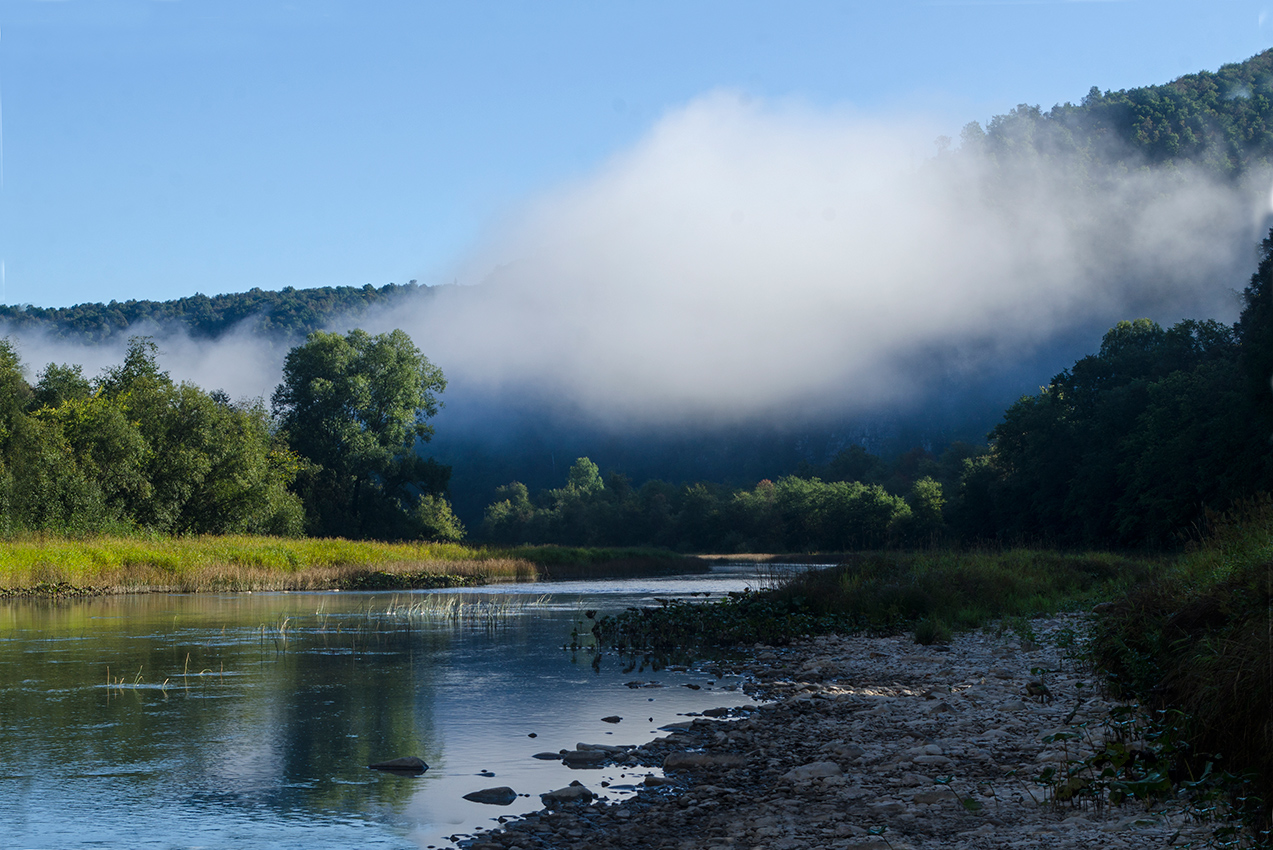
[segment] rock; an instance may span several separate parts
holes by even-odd
[[[369,765],[369,769],[403,773],[421,773],[428,769],[428,765],[419,757],[409,756],[394,759]]]
[[[829,745],[823,748],[826,751],[834,754],[845,760],[852,760],[861,757],[865,752],[862,747],[850,744],[837,743]]]
[[[622,755],[628,748],[619,746],[600,744],[590,744],[581,742],[576,744],[576,751],[580,751],[601,752],[610,755]]]
[[[947,756],[926,754],[914,756],[912,760],[915,764],[920,765],[942,767],[947,767],[954,763]]]
[[[543,760],[551,760],[560,761],[562,758],[562,754],[557,752],[540,752],[533,755],[532,758]]]
[[[912,797],[912,801],[918,804],[930,805],[944,801],[955,799],[955,794],[950,788],[943,786],[925,788],[916,792]]]
[[[579,803],[587,803],[592,801],[594,797],[593,793],[587,788],[581,785],[572,785],[557,790],[548,792],[540,795],[542,801],[546,806]]]
[[[792,782],[804,782],[816,778],[820,778],[843,775],[843,770],[838,763],[829,761],[810,763],[787,771],[781,778],[785,781]]]
[[[610,753],[598,750],[572,750],[561,754],[560,758],[565,765],[572,768],[600,768],[604,762],[610,758]]]
[[[557,847],[569,850],[626,846],[678,850],[683,847],[782,850],[913,850],[942,847],[1084,850],[1091,847],[1164,847],[1172,835],[1202,845],[1210,834],[1208,824],[1193,824],[1173,800],[1159,801],[1163,811],[1139,816],[1134,806],[1091,809],[1062,821],[1071,811],[1031,805],[1019,779],[1054,763],[1040,758],[1082,757],[1083,749],[1044,744],[1043,739],[1078,724],[1097,729],[1114,703],[1078,688],[1083,675],[1068,669],[1054,636],[1059,628],[1080,628],[1080,620],[1068,616],[1034,621],[1039,647],[1027,661],[1015,638],[967,631],[954,636],[948,652],[915,655],[907,638],[865,636],[797,639],[779,652],[757,646],[752,653],[771,652],[770,663],[745,662],[734,675],[751,676],[741,690],[767,702],[758,709],[708,709],[700,719],[667,727],[664,738],[630,749],[578,743],[574,753],[600,752],[621,765],[594,793],[577,785],[544,795],[544,812],[498,819],[503,828],[469,839],[513,850]],[[1052,670],[1044,680],[1052,699],[1029,698],[1028,683],[1042,678],[1027,667]],[[829,684],[812,684],[801,676],[819,669]],[[751,715],[739,721],[707,720],[746,713]],[[668,775],[643,776],[661,763]],[[622,802],[607,798],[637,792]]]
[[[479,803],[503,806],[511,805],[517,798],[517,793],[509,787],[505,786],[484,789],[464,795],[464,799]]]
[[[610,715],[612,716],[603,717],[602,722],[610,723],[615,724],[619,723],[623,718],[617,715]]]
[[[663,767],[664,771],[673,770],[686,770],[698,768],[725,768],[742,767],[747,764],[747,758],[741,755],[725,754],[712,754],[701,752],[675,752],[667,755],[664,760]]]

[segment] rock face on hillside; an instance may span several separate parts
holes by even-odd
[[[827,637],[780,649],[757,649],[746,671],[755,678],[759,695],[775,699],[740,720],[698,718],[664,738],[617,757],[612,763],[631,780],[662,766],[667,778],[651,776],[636,798],[610,803],[598,781],[597,799],[551,800],[554,809],[522,818],[467,843],[471,850],[551,848],[606,848],[818,850],[923,850],[927,848],[1156,848],[1206,840],[1212,827],[1190,821],[1177,805],[1080,807],[1057,801],[1033,778],[1091,750],[1093,739],[1045,742],[1052,734],[1086,723],[1097,730],[1112,705],[1095,690],[1092,679],[1055,646],[1057,633],[1079,625],[1071,618],[1033,622],[1040,644],[979,633],[959,635],[948,649],[916,646],[909,638]]]

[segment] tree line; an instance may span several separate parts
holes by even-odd
[[[194,338],[216,338],[246,321],[251,332],[296,340],[324,327],[337,317],[357,317],[373,307],[386,307],[415,294],[429,294],[432,290],[413,281],[403,285],[322,287],[298,289],[289,286],[275,292],[254,288],[244,292],[209,296],[201,294],[166,301],[134,300],[79,304],[64,308],[46,308],[29,305],[0,305],[0,321],[13,331],[40,330],[59,337],[99,343],[126,332],[135,325],[153,325],[168,330],[179,327]]]
[[[337,535],[352,537],[458,539],[464,533],[444,497],[449,469],[421,458],[416,448],[432,434],[425,420],[436,412],[445,380],[402,331],[373,336],[357,329],[346,335],[316,332],[288,353],[283,381],[274,394],[272,413],[261,400],[235,403],[220,391],[209,393],[190,383],[175,381],[157,365],[158,345],[147,337],[132,338],[122,363],[89,380],[78,365],[48,364],[31,384],[13,344],[0,339],[0,533],[47,532],[78,535],[98,533]]]

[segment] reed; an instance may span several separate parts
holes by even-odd
[[[383,615],[391,621],[411,623],[439,622],[493,629],[506,624],[511,620],[525,613],[527,609],[543,605],[548,599],[547,595],[509,594],[489,595],[464,597],[456,594],[431,594],[412,599],[409,604],[400,604],[396,601],[386,609]]]

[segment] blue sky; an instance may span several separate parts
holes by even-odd
[[[1157,83],[1252,56],[1267,47],[1273,34],[1273,2],[739,2],[452,2],[216,0],[0,0],[0,91],[3,113],[3,185],[0,189],[1,301],[49,306],[267,288],[447,281],[484,234],[542,194],[586,178],[645,137],[661,117],[716,89],[821,110],[923,116],[955,135],[966,121],[988,119],[1020,102],[1043,105],[1081,98],[1092,85],[1112,89]]]

